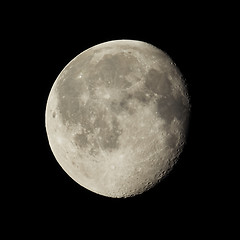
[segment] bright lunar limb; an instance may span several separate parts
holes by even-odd
[[[143,193],[158,183],[172,168],[177,161],[185,143],[190,111],[190,105],[185,82],[180,72],[169,56],[159,49],[147,43],[133,40],[116,40],[107,42],[91,47],[74,58],[62,71],[53,85],[48,98],[45,117],[47,134],[50,146],[57,161],[69,176],[82,186],[94,192],[105,196],[118,198],[132,196]]]

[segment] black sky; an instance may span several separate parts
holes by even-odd
[[[214,140],[214,122],[209,116],[214,114],[216,104],[214,100],[210,101],[216,80],[212,76],[211,70],[215,55],[214,47],[219,22],[212,16],[212,9],[190,6],[190,8],[175,6],[162,7],[154,4],[132,8],[125,4],[111,3],[115,5],[108,10],[102,6],[90,6],[60,5],[53,7],[33,5],[31,10],[16,14],[13,22],[9,23],[5,37],[13,54],[7,65],[16,66],[14,72],[9,72],[14,83],[19,111],[17,124],[18,128],[17,134],[20,142],[15,153],[18,157],[14,168],[16,180],[10,183],[9,191],[17,201],[13,201],[14,208],[18,216],[26,215],[31,219],[35,220],[42,217],[47,221],[50,217],[54,222],[64,217],[64,221],[74,216],[92,224],[106,218],[108,223],[120,218],[125,218],[121,225],[129,225],[133,220],[141,226],[152,226],[159,229],[158,220],[153,223],[153,218],[168,219],[164,222],[183,224],[183,217],[187,219],[187,225],[198,229],[199,225],[193,222],[204,216],[208,220],[216,215],[215,195],[218,191],[217,179],[212,176],[212,169],[217,160],[212,152]],[[102,42],[117,39],[129,39],[145,41],[154,45],[167,53],[174,61],[187,81],[192,107],[191,121],[188,142],[180,160],[168,177],[161,182],[157,187],[139,196],[127,199],[111,199],[93,193],[81,187],[70,178],[60,167],[54,157],[48,144],[45,128],[44,115],[48,95],[53,83],[64,66],[77,55],[84,50]]]

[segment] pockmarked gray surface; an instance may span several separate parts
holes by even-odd
[[[176,66],[168,55],[159,49],[147,43],[133,40],[116,40],[97,45],[88,49],[77,56],[65,67],[57,78],[50,92],[47,103],[45,117],[47,134],[50,146],[56,159],[67,174],[80,185],[94,192],[105,196],[118,198],[132,196],[143,193],[158,183],[167,175],[179,158],[186,140],[190,110],[189,99],[184,79]]]

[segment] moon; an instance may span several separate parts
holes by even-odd
[[[45,116],[46,130],[50,147],[56,159],[65,172],[75,181],[83,187],[95,193],[112,198],[124,198],[141,194],[154,186],[167,176],[179,158],[185,144],[189,122],[190,110],[190,103],[185,80],[174,62],[166,53],[150,44],[141,41],[131,40],[115,40],[96,45],[82,52],[66,65],[57,78],[52,87],[47,102]]]

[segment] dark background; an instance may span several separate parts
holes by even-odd
[[[35,5],[22,12],[15,5],[14,21],[7,25],[5,37],[12,52],[8,65],[8,75],[13,80],[9,83],[14,85],[14,98],[17,103],[17,118],[8,119],[15,127],[13,132],[18,139],[15,151],[9,151],[16,161],[9,164],[14,166],[14,180],[8,188],[13,216],[19,220],[25,216],[26,225],[41,232],[47,227],[52,228],[52,224],[59,224],[59,231],[65,229],[68,224],[73,228],[71,232],[80,231],[88,227],[99,234],[114,231],[114,236],[128,236],[130,230],[131,234],[151,233],[178,234],[182,231],[189,235],[192,230],[196,235],[204,233],[209,229],[214,230],[214,224],[221,214],[217,202],[222,197],[220,189],[225,183],[219,176],[215,167],[221,160],[214,154],[221,146],[214,144],[218,134],[215,118],[218,109],[217,100],[214,96],[217,80],[214,76],[216,56],[216,40],[220,36],[221,17],[215,7],[205,6],[166,6],[148,3],[131,6],[126,3],[112,3],[112,5],[68,5],[60,3],[56,6]],[[141,195],[125,199],[112,199],[95,194],[78,185],[63,171],[55,159],[49,146],[45,128],[45,109],[48,95],[55,80],[67,63],[84,50],[102,42],[118,39],[129,39],[145,41],[154,45],[169,54],[179,68],[187,82],[192,108],[189,136],[185,149],[178,163],[170,174],[156,187]],[[26,7],[21,4],[21,9]]]

